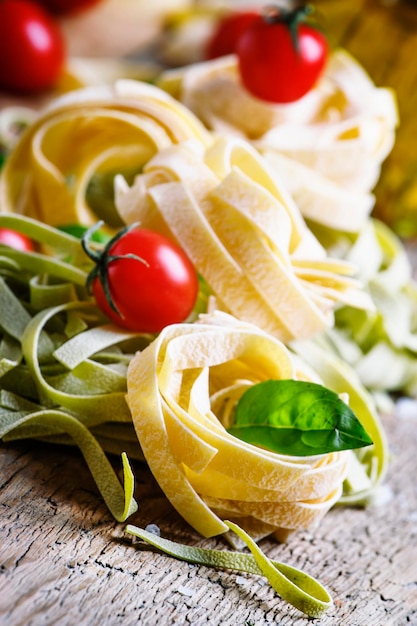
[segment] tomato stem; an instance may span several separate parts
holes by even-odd
[[[298,54],[300,51],[298,33],[298,29],[299,25],[306,22],[309,16],[314,13],[314,7],[310,5],[302,5],[291,10],[288,10],[275,5],[267,5],[264,10],[263,15],[264,21],[269,24],[274,24],[281,23],[286,25],[290,32],[294,48]]]
[[[91,239],[93,235],[104,223],[103,221],[99,221],[99,222],[89,228],[83,235],[81,239],[81,244],[84,251],[90,259],[97,263],[100,260],[101,252],[93,249],[90,246]]]
[[[85,232],[81,240],[82,247],[87,256],[96,263],[93,268],[87,276],[86,285],[87,290],[91,293],[91,285],[96,278],[100,281],[107,301],[112,310],[122,318],[124,317],[114,302],[111,292],[109,281],[108,268],[111,263],[117,260],[130,259],[139,261],[149,268],[149,263],[141,257],[132,253],[128,253],[123,255],[115,255],[111,254],[111,250],[116,243],[130,231],[138,227],[138,223],[131,224],[120,230],[105,246],[101,251],[92,249],[90,245],[92,236],[105,222],[99,221]]]

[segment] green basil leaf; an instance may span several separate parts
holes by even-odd
[[[334,392],[321,385],[310,382],[291,380],[269,380],[254,385],[243,394],[236,406],[233,425],[227,431],[243,441],[283,454],[298,456],[306,456],[364,447],[373,444],[371,439],[350,407]]]

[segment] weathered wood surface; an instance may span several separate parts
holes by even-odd
[[[77,450],[25,442],[0,446],[1,487],[0,572],[0,623],[9,626],[137,625],[209,625],[236,626],[276,624],[300,626],[311,622],[280,599],[260,577],[215,570],[178,561],[156,553],[137,549],[119,524],[114,522],[100,499],[90,474]],[[414,416],[384,418],[393,457],[383,501],[367,509],[336,509],[330,512],[318,527],[292,536],[285,545],[263,540],[262,545],[269,556],[302,568],[320,579],[331,591],[336,604],[319,622],[321,626],[403,626],[417,623],[417,407]],[[211,547],[225,547],[221,540],[203,540],[178,517],[155,486],[146,469],[139,465],[135,467],[138,480],[137,490],[141,508],[131,521],[142,527],[152,522],[159,525],[164,536],[190,544]]]

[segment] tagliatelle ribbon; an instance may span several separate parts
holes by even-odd
[[[122,452],[122,460],[124,480],[124,486],[121,485],[113,468],[100,445],[90,432],[77,418],[58,410],[40,410],[24,415],[17,414],[11,424],[4,423],[2,411],[0,407],[0,436],[6,441],[15,437],[8,438],[8,432],[27,425],[34,426],[32,431],[26,432],[25,436],[30,436],[29,432],[38,437],[44,433],[44,437],[55,432],[63,432],[69,435],[82,453],[104,501],[112,514],[118,522],[123,522],[138,509],[133,496],[134,488],[134,478],[126,454]]]
[[[328,227],[346,232],[358,232],[369,216],[373,208],[375,201],[374,196],[370,193],[360,191],[346,187],[341,188],[336,182],[331,180],[321,173],[306,165],[275,150],[267,148],[261,152],[270,165],[285,182],[289,191],[300,208],[305,219]]]
[[[52,225],[73,224],[93,225],[98,219],[86,200],[87,188],[96,173],[139,172],[143,166],[158,150],[175,142],[192,138],[206,145],[210,142],[210,135],[195,116],[163,91],[151,85],[131,80],[119,80],[112,87],[103,85],[78,90],[57,98],[36,118],[20,139],[5,164],[0,181],[0,205],[2,211],[23,213]]]
[[[22,352],[28,367],[38,387],[41,397],[47,398],[53,403],[79,415],[79,419],[91,427],[97,418],[100,422],[112,421],[130,422],[130,414],[125,402],[125,376],[117,372],[88,359],[88,357],[106,347],[134,337],[134,333],[124,332],[110,326],[94,328],[70,339],[53,353],[54,357],[68,368],[67,373],[48,377],[43,374],[39,358],[39,351],[38,347],[42,331],[47,323],[57,314],[74,309],[87,311],[94,304],[74,302],[44,309],[27,322],[22,338]],[[82,386],[86,392],[73,393],[71,388],[80,389],[76,379],[83,381]],[[104,392],[107,399],[98,406]],[[74,354],[80,347],[84,343],[83,349],[78,354]],[[106,389],[113,389],[112,393],[106,393]]]
[[[263,154],[277,174],[288,181],[288,187],[305,217],[329,227],[356,233],[369,215],[374,203],[371,191],[379,176],[381,163],[393,146],[398,116],[394,95],[390,90],[376,87],[360,65],[345,51],[337,50],[331,54],[323,75],[315,87],[303,98],[288,105],[271,104],[252,97],[240,82],[237,58],[233,55],[164,72],[156,83],[182,102],[216,134],[229,134],[249,140]]]
[[[372,218],[361,230],[345,254],[345,258],[356,265],[365,286],[371,294],[376,306],[375,311],[360,311],[345,307],[338,311],[335,328],[327,330],[325,336],[317,340],[322,348],[334,353],[350,364],[355,370],[366,387],[379,396],[390,391],[402,391],[415,397],[417,391],[417,365],[416,361],[417,347],[416,323],[417,317],[417,286],[412,276],[411,264],[402,242],[386,225]]]
[[[310,617],[318,617],[333,605],[329,592],[317,580],[300,570],[288,565],[268,558],[246,532],[235,523],[226,520],[225,525],[241,539],[250,550],[252,554],[211,549],[207,549],[179,544],[160,537],[155,534],[132,525],[126,525],[125,531],[170,556],[189,562],[211,567],[228,569],[251,573],[265,576],[272,587],[283,599]]]
[[[354,266],[344,261],[329,258],[306,225],[297,207],[280,180],[273,175],[262,157],[245,141],[220,136],[206,149],[189,142],[173,145],[159,153],[148,162],[132,186],[128,187],[122,179],[116,177],[116,204],[122,219],[128,223],[138,220],[144,227],[153,228],[162,221],[186,252],[217,298],[219,306],[239,318],[255,324],[285,341],[310,336],[332,325],[334,307],[341,302],[372,309],[374,305],[353,276]]]
[[[351,464],[345,485],[345,492],[340,501],[351,504],[367,502],[374,494],[376,489],[382,482],[386,475],[389,459],[389,452],[387,439],[378,415],[373,398],[363,386],[356,372],[339,357],[327,349],[324,349],[313,341],[292,342],[291,346],[304,361],[309,364],[320,377],[324,385],[338,393],[344,393],[348,394],[350,406],[359,417],[361,422],[373,441],[372,447],[355,452],[362,463],[355,463]]]
[[[123,521],[137,509],[133,496],[133,476],[125,453],[136,459],[144,460],[133,429],[125,398],[127,365],[133,353],[150,340],[147,336],[135,335],[106,324],[101,313],[87,295],[85,287],[87,258],[78,239],[26,217],[14,215],[1,215],[0,224],[33,236],[34,240],[55,250],[56,256],[48,256],[35,252],[22,252],[0,245],[0,326],[2,331],[0,345],[0,437],[5,441],[27,438],[77,445],[82,453],[102,496],[110,511],[118,521]],[[124,481],[122,486],[104,450],[122,455]]]
[[[198,323],[175,325],[163,329],[157,339],[131,360],[127,376],[128,389],[127,398],[136,432],[145,458],[155,478],[172,504],[185,519],[205,537],[225,532],[227,528],[222,520],[227,517],[248,518],[252,533],[259,537],[283,528],[292,529],[305,527],[321,517],[339,498],[351,455],[339,452],[317,457],[294,457],[277,454],[240,441],[224,429],[220,408],[217,415],[212,412],[210,396],[234,384],[241,387],[241,393],[250,385],[262,380],[294,378],[295,366],[288,351],[281,342],[252,325],[243,323],[225,314],[205,315]],[[248,495],[253,486],[252,498]]]
[[[0,111],[0,147],[2,152],[2,156],[11,152],[18,140],[20,132],[35,121],[36,116],[36,112],[32,109],[26,106],[16,105],[11,106],[3,106]]]

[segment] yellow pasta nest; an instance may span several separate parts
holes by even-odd
[[[122,218],[127,223],[138,222],[144,227],[161,231],[177,240],[216,296],[217,306],[239,318],[255,324],[286,342],[295,338],[308,337],[332,325],[334,308],[341,302],[360,308],[373,308],[372,302],[361,286],[352,276],[355,270],[354,265],[329,257],[307,226],[296,204],[287,192],[282,180],[271,170],[263,157],[246,141],[229,137],[219,137],[207,148],[196,142],[183,142],[162,150],[149,162],[130,188],[121,177],[116,178],[116,204]]]
[[[287,182],[288,187],[305,217],[335,229],[357,232],[369,215],[374,205],[374,198],[371,191],[379,177],[381,164],[392,148],[398,119],[396,102],[392,90],[377,88],[361,66],[346,51],[338,50],[331,55],[322,78],[308,94],[294,103],[283,105],[274,105],[253,97],[241,84],[236,56],[233,55],[164,72],[157,83],[188,107],[211,130],[248,139],[260,151]]]
[[[217,312],[203,317],[197,323],[176,325],[165,328],[153,343],[133,358],[128,369],[128,401],[137,435],[146,460],[155,478],[174,507],[195,529],[205,536],[211,536],[228,531],[223,519],[236,519],[258,538],[272,533],[304,528],[319,520],[340,497],[352,452],[346,451],[311,457],[297,457],[281,455],[241,441],[226,431],[228,409],[250,385],[269,379],[311,379],[309,368],[300,369],[295,359],[281,342],[252,325],[243,323],[226,314]]]
[[[97,218],[86,201],[87,186],[96,173],[109,172],[139,171],[144,164],[161,149],[176,142],[192,138],[205,144],[209,143],[210,136],[198,119],[182,105],[158,88],[142,82],[127,79],[118,81],[112,86],[103,85],[84,88],[67,94],[53,101],[28,128],[5,163],[0,182],[0,205],[2,211],[22,213],[54,226],[78,223],[88,225],[95,223]]]

